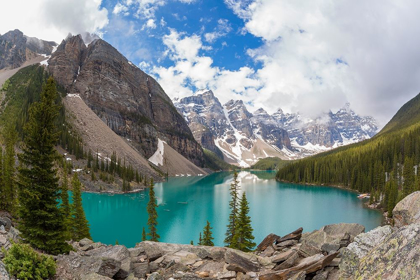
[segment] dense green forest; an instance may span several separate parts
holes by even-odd
[[[404,105],[384,128],[374,138],[359,143],[343,147],[308,158],[297,161],[280,169],[276,176],[278,180],[297,183],[336,185],[344,186],[362,192],[367,192],[371,194],[371,202],[379,202],[385,210],[392,210],[396,203],[408,194],[420,189],[419,178],[420,172],[417,172],[417,167],[420,162],[420,95],[417,96]]]
[[[291,163],[293,161],[287,160],[283,160],[277,157],[270,157],[259,160],[255,165],[251,166],[251,169],[266,170],[277,170]]]

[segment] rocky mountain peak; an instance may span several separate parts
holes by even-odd
[[[23,34],[20,30],[16,29],[0,36],[0,69],[8,68],[13,69],[17,68],[21,66],[27,61],[40,56],[40,54],[48,55],[52,53],[53,49],[57,44],[53,42],[44,41],[33,37],[28,37]]]
[[[135,148],[139,150],[142,155],[148,158],[154,154],[158,146],[158,139],[164,141],[178,152],[197,165],[203,167],[203,152],[199,144],[195,141],[191,132],[183,117],[177,112],[170,99],[155,80],[130,62],[112,46],[102,39],[94,39],[87,48],[82,35],[75,35],[64,40],[50,58],[48,69],[58,83],[65,87],[68,92],[79,93],[83,100],[111,129],[119,135],[129,139]]]

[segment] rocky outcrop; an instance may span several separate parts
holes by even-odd
[[[343,250],[340,266],[340,279],[418,279],[420,274],[420,268],[418,264],[420,257],[420,231],[419,210],[420,192],[414,192],[399,202],[393,210],[394,219],[396,227],[387,226],[379,227],[366,233],[356,236],[353,243]]]
[[[25,36],[22,32],[16,29],[17,30],[10,31],[0,36],[0,70],[5,68],[9,69],[13,69],[17,68],[21,66],[27,61],[41,54],[47,55],[51,54],[56,43],[52,42],[44,41],[33,37],[29,37]]]
[[[78,93],[90,108],[115,132],[124,138],[128,138],[144,157],[148,158],[154,154],[158,145],[158,138],[163,140],[181,154],[198,166],[203,166],[203,150],[195,140],[188,126],[183,118],[177,111],[169,98],[157,82],[130,62],[108,43],[100,39],[94,40],[87,47],[81,35],[69,37],[63,41],[48,61],[48,69],[55,79],[70,92]]]
[[[402,200],[397,204],[393,210],[394,225],[397,227],[400,227],[414,223],[420,223],[420,190],[409,195]]]
[[[397,229],[392,229],[388,226],[376,229],[356,238],[354,243],[350,244],[348,248],[343,252],[343,257],[340,266],[340,279],[418,279],[420,272],[418,261],[420,257],[420,224],[416,223]]]

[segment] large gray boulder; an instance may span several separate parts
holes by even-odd
[[[342,273],[343,277],[351,279],[352,275],[358,270],[359,266],[360,260],[365,256],[375,247],[383,242],[387,237],[393,233],[393,228],[389,226],[385,226],[376,228],[366,233],[363,233],[355,237],[354,242],[350,244],[347,248],[343,250],[342,255],[340,266]]]
[[[340,279],[403,279],[418,279],[420,272],[420,267],[418,263],[420,256],[420,222],[394,230],[389,227],[381,227],[359,237],[344,251],[340,265]]]
[[[327,225],[318,230],[316,230],[308,234],[303,235],[301,239],[302,245],[300,248],[299,252],[301,255],[306,257],[321,253],[322,252],[332,253],[330,248],[334,248],[334,244],[339,248],[347,246],[358,234],[362,233],[366,230],[363,225],[352,223],[341,223],[339,224]]]
[[[7,272],[4,264],[1,260],[0,263],[0,279],[5,280],[9,280],[10,278],[8,272]]]
[[[397,204],[393,210],[394,224],[395,226],[400,227],[414,223],[420,222],[420,191],[416,191],[406,197]]]

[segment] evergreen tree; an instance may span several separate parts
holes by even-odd
[[[54,163],[56,156],[55,146],[58,140],[58,135],[55,131],[55,121],[58,115],[59,106],[55,104],[57,93],[55,83],[53,79],[49,78],[46,85],[41,94],[41,100],[32,104],[29,110],[29,119],[25,127],[25,136],[23,142],[23,153],[19,155],[20,164],[18,176],[18,194],[19,204],[18,214],[20,219],[19,228],[25,241],[37,248],[53,254],[68,252],[71,248],[65,241],[65,229],[63,215],[62,211],[58,207],[58,202],[60,195],[60,189],[58,183],[57,172],[54,167]]]
[[[15,173],[15,145],[18,136],[14,127],[10,124],[5,127],[5,152],[3,166],[3,187],[5,203],[3,210],[4,209],[10,212],[14,213],[16,209],[15,208],[17,204],[17,197]]]
[[[249,209],[248,202],[244,191],[240,204],[240,211],[238,216],[237,227],[235,231],[235,235],[232,241],[232,247],[238,249],[242,251],[247,252],[251,251],[256,245],[253,241],[254,239],[250,216],[248,215]]]
[[[160,237],[157,233],[157,228],[158,222],[157,220],[158,216],[156,208],[158,207],[156,201],[154,189],[153,177],[150,182],[149,197],[149,201],[147,206],[148,218],[149,233],[146,235],[150,236],[150,241],[154,241],[157,242]]]
[[[3,149],[1,145],[0,146],[0,209],[5,209],[6,207],[6,201],[4,189],[3,169]]]
[[[61,209],[63,213],[63,217],[64,221],[66,236],[66,240],[70,240],[71,238],[71,207],[69,202],[68,187],[68,177],[67,164],[68,163],[64,162],[63,174],[61,188]]]
[[[72,239],[78,241],[84,238],[91,238],[89,231],[89,225],[85,215],[82,203],[81,190],[81,183],[79,180],[77,173],[74,173],[72,180],[73,199],[72,210]]]
[[[146,241],[147,240],[145,228],[143,226],[142,235],[142,241]]]
[[[199,236],[199,240],[198,245],[202,245],[202,234],[200,231]]]
[[[214,246],[214,244],[212,240],[215,239],[212,236],[212,226],[211,228],[210,224],[208,220],[207,223],[203,230],[203,237],[200,245],[210,246]]]
[[[239,182],[237,178],[238,176],[237,172],[235,170],[234,174],[233,181],[230,187],[231,202],[230,200],[229,205],[231,212],[229,216],[229,222],[227,226],[227,230],[225,236],[226,236],[224,242],[227,247],[230,247],[232,243],[233,238],[235,234],[235,231],[237,227],[237,219],[238,213],[239,199],[238,195],[239,187]]]

